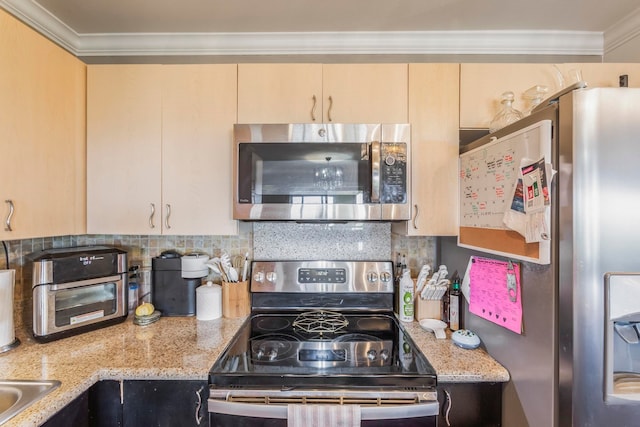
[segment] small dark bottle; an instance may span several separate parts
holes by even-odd
[[[459,322],[460,298],[461,294],[460,287],[460,283],[459,279],[455,279],[452,285],[451,289],[449,293],[449,327],[453,332],[461,328]]]

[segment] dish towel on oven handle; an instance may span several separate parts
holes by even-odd
[[[361,427],[361,411],[359,405],[334,405],[312,404],[288,404],[288,427]]]

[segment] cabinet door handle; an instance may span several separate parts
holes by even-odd
[[[317,100],[316,95],[313,95],[312,97],[313,103],[311,111],[311,117],[312,121],[316,121],[315,112],[317,104]]]
[[[155,205],[154,203],[150,203],[150,211],[149,222],[149,226],[151,229],[155,228],[155,226],[153,222],[153,220],[155,213]]]
[[[451,426],[449,416],[452,406],[452,401],[450,392],[448,390],[444,390],[446,397],[447,403],[446,401],[445,420],[447,426]]]
[[[170,204],[166,204],[166,210],[165,223],[165,227],[166,229],[170,229],[171,227],[169,221],[171,213],[171,208]]]
[[[328,121],[332,122],[331,112],[333,103],[332,96],[329,96],[328,98],[329,102],[329,106],[327,112]]]
[[[419,207],[416,203],[414,206],[415,214],[413,220],[413,227],[416,231],[418,228],[417,221],[419,213]]]
[[[203,416],[200,415],[200,410],[202,406],[202,399],[201,392],[203,391],[204,387],[205,386],[201,386],[199,390],[195,392],[197,399],[197,403],[195,411],[195,420],[198,426],[199,424],[200,426]]]
[[[9,232],[13,231],[11,225],[11,220],[14,213],[14,205],[12,201],[12,200],[9,199],[4,201],[9,205],[9,213],[6,219],[4,230]]]

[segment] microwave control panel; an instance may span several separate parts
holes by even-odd
[[[386,204],[391,204],[406,203],[407,199],[407,143],[381,143],[381,150],[380,185],[380,202]]]

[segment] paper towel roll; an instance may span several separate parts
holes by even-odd
[[[197,320],[211,320],[219,318],[222,316],[222,286],[216,285],[210,281],[206,284],[196,288],[196,316]]]
[[[13,313],[15,274],[15,270],[0,270],[0,347],[3,347],[12,343],[15,341],[15,334]]]

